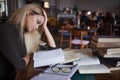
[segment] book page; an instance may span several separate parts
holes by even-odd
[[[82,57],[82,54],[80,60],[74,61],[73,63],[74,65],[77,64],[80,66],[83,65],[89,65],[100,64],[100,62],[98,58],[99,57],[94,56],[90,56],[84,55]]]
[[[54,49],[54,50],[40,51],[34,53],[33,60],[39,60],[52,59],[52,58],[64,56],[64,54],[62,50],[63,49]],[[52,55],[52,56],[51,57],[51,55]]]
[[[64,53],[65,61],[61,62],[62,63],[67,63],[72,62],[76,60],[79,60],[80,58],[79,54],[77,54],[74,50],[70,49],[69,50],[65,50],[63,51]]]
[[[56,75],[44,73],[39,75],[34,76],[31,80],[70,80],[70,78],[68,76]]]
[[[110,72],[109,68],[102,64],[97,64],[95,65],[87,65],[79,66],[79,73],[82,74],[93,74],[106,73],[110,73]]]

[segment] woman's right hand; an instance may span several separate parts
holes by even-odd
[[[46,11],[43,9],[42,9],[45,19],[44,20],[43,27],[47,27],[47,22],[48,20]]]
[[[26,67],[29,63],[30,59],[30,55],[28,54],[22,58],[25,60],[26,63]]]

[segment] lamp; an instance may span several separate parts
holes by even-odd
[[[49,8],[49,3],[46,1],[44,1],[44,8]]]

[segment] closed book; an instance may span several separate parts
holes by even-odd
[[[111,58],[109,57],[114,58],[120,58],[120,53],[117,53],[113,54],[105,54],[104,57],[109,58],[107,57]]]
[[[99,42],[120,42],[120,36],[94,36],[93,35],[92,40]]]
[[[101,56],[105,57],[109,57],[120,58],[120,49],[119,51],[120,48],[96,48],[96,49]]]
[[[115,71],[120,70],[120,67],[110,67],[110,71]]]
[[[100,55],[99,52],[94,52],[93,55],[98,57],[100,61],[100,63],[106,64],[112,67],[116,67],[117,66],[117,62],[120,61],[120,58],[116,58],[110,57],[106,58]]]
[[[120,42],[99,42],[92,40],[91,41],[91,45],[92,45],[99,48],[116,48],[120,47]]]

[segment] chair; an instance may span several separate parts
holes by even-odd
[[[87,28],[88,32],[89,35],[85,35],[84,34],[83,39],[90,40],[91,40],[92,35],[93,36],[96,36],[97,34],[97,29],[98,31],[97,25],[95,21],[90,21],[90,22]]]
[[[63,42],[65,42],[69,43],[70,39],[70,30],[72,29],[72,25],[68,24],[64,24],[66,25],[61,26],[61,28],[58,32],[60,33],[60,47],[62,47]]]
[[[72,30],[70,33],[70,44],[69,44],[71,49],[72,47],[73,49],[73,44],[75,46],[76,45],[80,45],[80,47],[81,49],[86,48],[88,48],[89,40],[85,40],[84,41],[83,36],[88,35],[88,33],[85,29],[84,31],[80,30]]]
[[[49,17],[48,20],[47,24],[50,31],[55,31],[57,28],[57,19],[53,17]]]
[[[91,36],[96,36],[97,34],[98,26],[97,28],[97,23],[94,21],[90,21],[89,25],[91,33]]]
[[[105,23],[104,23],[102,28],[101,26],[101,35],[112,36],[112,24],[110,23]]]

